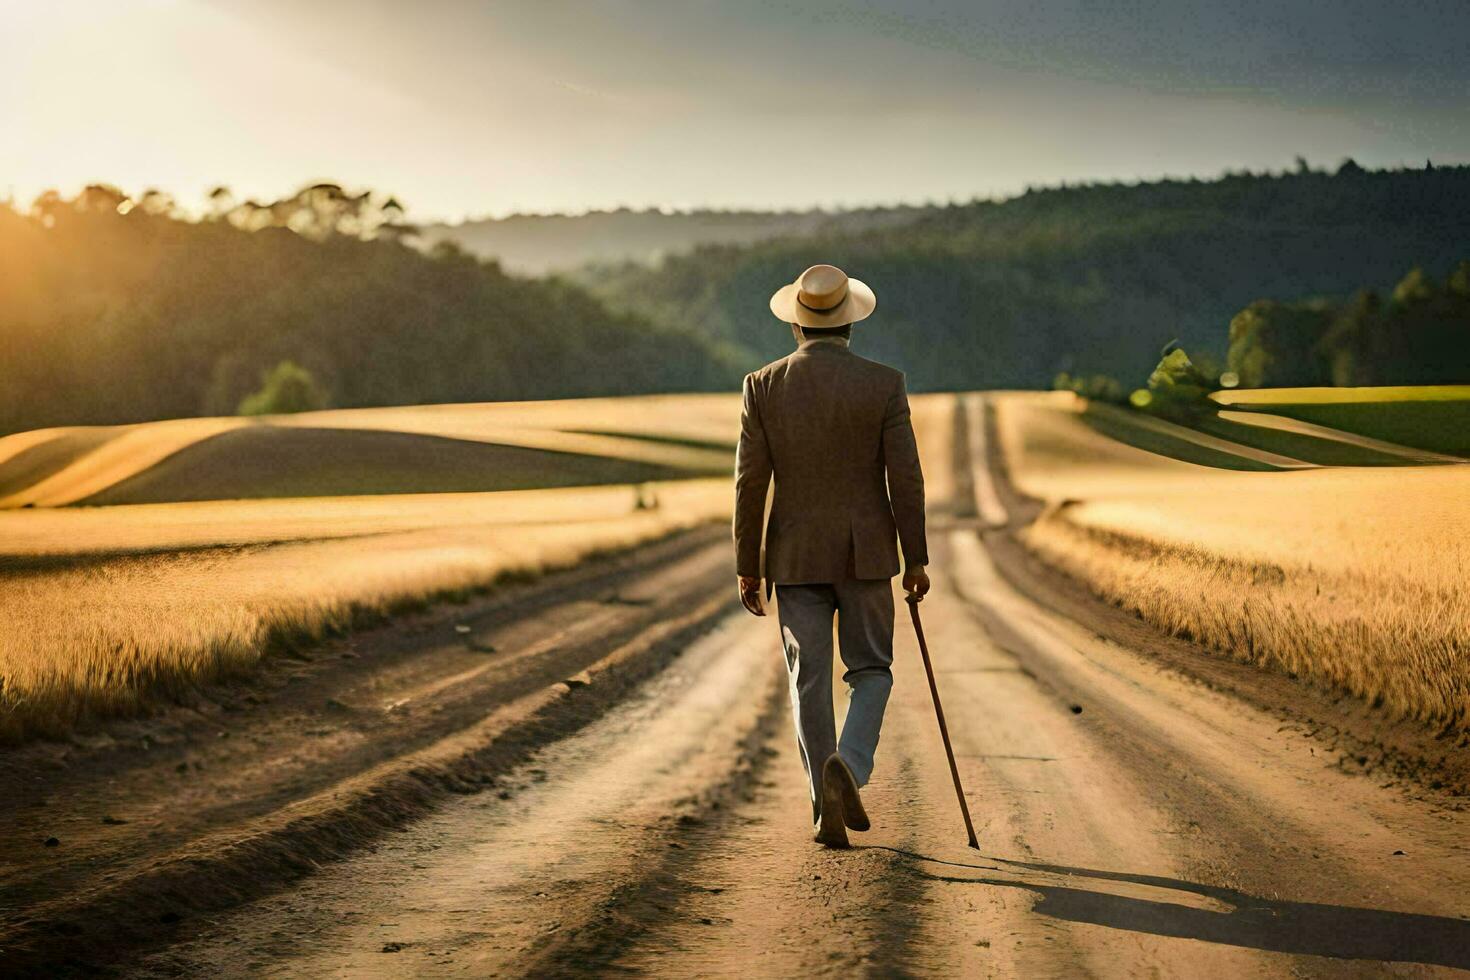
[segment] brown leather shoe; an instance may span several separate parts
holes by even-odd
[[[871,824],[861,800],[859,789],[855,776],[840,755],[834,753],[824,769],[824,788],[835,771],[842,798],[845,826],[851,829],[860,832],[870,830]]]
[[[824,763],[819,817],[815,838],[816,842],[832,848],[850,848],[845,827],[842,782],[842,769],[846,768],[835,752]]]

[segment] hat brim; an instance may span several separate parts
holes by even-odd
[[[817,312],[801,304],[798,298],[799,287],[795,282],[782,287],[770,298],[770,310],[781,321],[811,327],[834,327],[857,322],[870,316],[876,308],[876,298],[871,288],[860,280],[848,278],[848,294],[842,303],[830,310]]]

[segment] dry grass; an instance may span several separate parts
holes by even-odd
[[[1165,630],[1250,662],[1269,665],[1381,704],[1393,714],[1455,729],[1470,728],[1470,587],[1464,574],[1470,553],[1470,467],[1336,468],[1280,473],[1229,472],[1168,460],[1111,442],[1080,423],[1061,400],[1018,397],[1002,399],[998,410],[1008,461],[1021,489],[1052,504],[1022,538],[1039,557],[1085,581],[1095,592]]]
[[[606,433],[733,445],[738,434],[739,394],[642,395],[638,396],[537,401],[435,405],[324,411],[272,417],[268,420],[277,424],[327,428],[363,428],[495,441],[508,431],[555,433],[568,437],[578,434]],[[562,441],[550,446],[534,443],[539,448],[568,449],[577,442]],[[637,444],[617,440],[627,452],[639,452]]]
[[[1293,422],[1317,432],[1319,427],[1332,430],[1340,439],[1345,432],[1369,441],[1365,444],[1381,451],[1383,443],[1422,451],[1426,461],[1453,462],[1470,458],[1470,384],[1402,387],[1261,389],[1217,392],[1210,395],[1219,405],[1245,410],[1231,413],[1238,422],[1257,416],[1256,424],[1279,426]]]
[[[495,492],[445,493],[190,502],[103,507],[0,511],[0,567],[32,565],[36,557],[71,556],[117,556],[122,554],[367,536],[449,527],[469,528],[585,521],[620,517],[628,512],[636,492],[628,485]]]
[[[650,484],[659,506],[638,510],[635,487],[624,485],[497,492],[406,494],[0,510],[0,740],[67,732],[84,719],[137,712],[158,698],[200,683],[246,672],[273,649],[313,640],[433,599],[484,588],[503,578],[572,565],[597,552],[627,547],[703,522],[728,518],[733,497],[729,479],[717,478]],[[322,412],[274,421],[311,426],[372,429],[610,453],[618,458],[706,465],[714,452],[696,444],[733,444],[738,432],[738,396],[716,395]],[[99,457],[78,459],[49,484],[49,500],[134,476],[197,439],[222,431],[213,419],[120,428]],[[934,500],[948,496],[951,396],[916,396],[913,411]],[[0,462],[72,431],[0,439]],[[140,455],[117,451],[131,444]]]
[[[271,650],[320,638],[436,598],[462,595],[510,576],[528,576],[577,563],[594,553],[627,547],[728,514],[731,492],[726,479],[654,485],[660,506],[636,511],[632,487],[587,490],[589,507],[575,519],[567,511],[575,491],[547,491],[547,509],[534,515],[534,492],[518,494],[496,524],[482,519],[499,512],[497,494],[477,494],[482,523],[461,526],[452,508],[439,526],[361,537],[108,558],[48,568],[46,562],[7,575],[0,596],[0,678],[0,739],[63,733],[85,718],[132,713],[160,695],[244,672]],[[622,500],[621,513],[612,513],[612,490]]]
[[[1025,543],[1043,559],[1084,579],[1099,594],[1166,631],[1242,659],[1343,689],[1387,708],[1392,714],[1461,730],[1470,725],[1470,592],[1458,581],[1445,581],[1436,587],[1400,574],[1390,553],[1375,567],[1348,574],[1334,574],[1302,564],[1277,564],[1228,558],[1203,548],[1172,546],[1144,536],[1073,523],[1064,512],[1050,514],[1024,532]],[[1459,560],[1470,559],[1470,549],[1456,548]]]
[[[922,394],[910,396],[911,413],[924,476],[926,501],[931,509],[953,499],[955,492],[953,434],[956,400],[953,394]]]

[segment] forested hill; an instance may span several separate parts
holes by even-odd
[[[889,227],[912,221],[930,209],[914,206],[836,211],[726,211],[704,210],[684,212],[620,209],[572,215],[552,214],[516,214],[505,217],[424,226],[420,239],[426,248],[446,239],[483,258],[493,258],[509,271],[537,275],[570,270],[583,265],[629,262],[650,264],[705,244],[746,244],[778,238]]]
[[[360,217],[342,210],[363,200],[320,188],[272,205],[247,205],[198,224],[169,217],[160,196],[136,202],[98,185],[67,201],[48,194],[25,214],[0,203],[0,432],[63,424],[118,423],[203,414],[231,414],[262,382],[262,374],[288,360],[307,371],[334,407],[719,389],[739,384],[739,371],[703,336],[654,326],[636,313],[613,314],[585,291],[568,283],[515,278],[450,248],[427,255],[386,235],[374,241],[313,227],[318,203],[346,228]]]
[[[789,331],[772,319],[765,303],[770,293],[814,261],[834,262],[874,287],[880,300],[873,319],[859,327],[858,349],[905,368],[914,388],[1045,387],[1059,370],[1111,373],[1128,382],[1142,382],[1163,344],[1178,337],[1192,350],[1224,354],[1229,319],[1253,300],[1269,296],[1344,295],[1367,284],[1390,288],[1412,266],[1441,276],[1466,254],[1470,239],[1470,167],[1367,172],[1348,162],[1335,174],[1305,170],[1287,175],[1231,175],[1215,181],[1167,181],[1137,185],[1096,185],[1033,191],[1015,199],[942,208],[904,226],[776,241],[745,247],[705,247],[653,270],[631,266],[587,275],[586,281],[612,305],[719,336],[746,350],[748,364],[778,357],[790,349]]]
[[[179,220],[162,194],[133,200],[106,186],[91,187],[70,201],[48,193],[23,213],[0,202],[0,433],[51,425],[129,422],[273,408],[267,371],[314,403],[350,406],[730,389],[742,371],[790,350],[790,333],[767,312],[769,293],[814,261],[836,262],[877,288],[879,311],[859,328],[858,349],[905,368],[915,389],[1049,386],[1057,372],[1114,374],[1127,385],[1140,384],[1167,340],[1223,356],[1230,319],[1257,298],[1346,295],[1364,286],[1387,289],[1415,266],[1438,278],[1470,252],[1470,167],[1370,172],[1346,165],[1341,171],[1041,190],[1008,201],[906,211],[902,223],[851,218],[798,238],[703,247],[657,266],[589,267],[577,275],[598,294],[566,281],[519,279],[442,243],[426,252],[406,244],[412,233],[391,199],[365,212],[371,196],[315,184],[282,201],[224,207],[199,222]]]

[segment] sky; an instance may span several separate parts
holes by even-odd
[[[1330,168],[1349,155],[1368,167],[1470,162],[1470,6],[1466,0],[806,0],[650,0],[457,2],[440,0],[0,0],[0,196],[27,203],[40,190],[104,181],[134,192],[157,186],[194,205],[221,182],[243,197],[270,199],[322,178],[396,194],[414,220],[620,207],[804,208],[1007,197],[1033,185],[1289,169],[1297,155]]]

